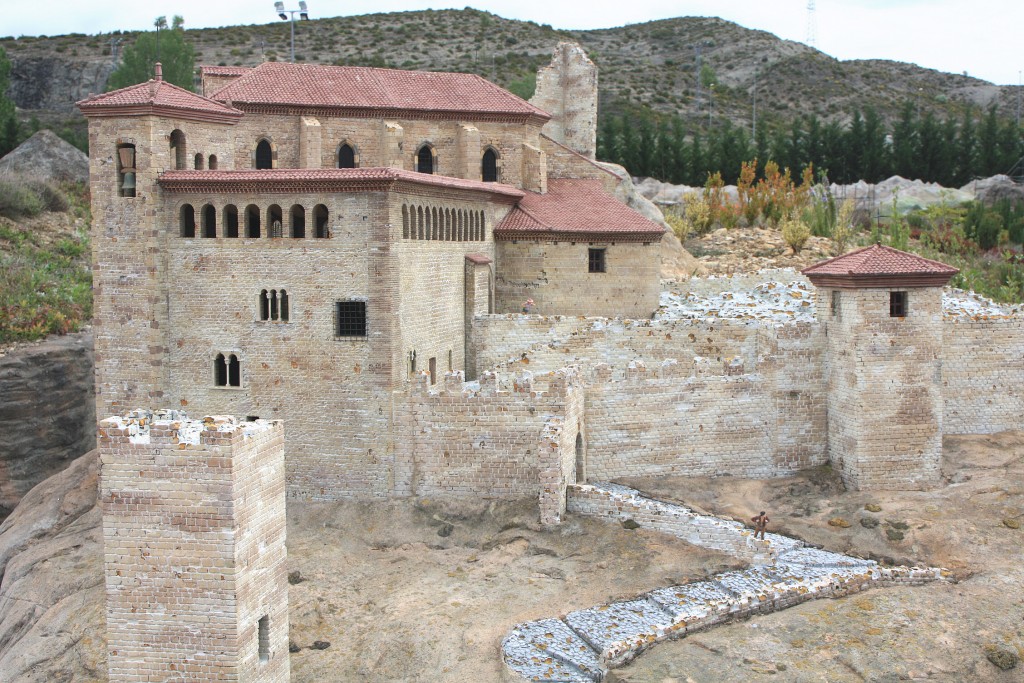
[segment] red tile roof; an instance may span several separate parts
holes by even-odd
[[[495,227],[494,234],[497,239],[567,239],[571,238],[631,241],[656,241],[661,239],[665,229],[606,193],[600,180],[588,179],[549,179],[547,194],[527,192],[517,206]]]
[[[907,287],[944,286],[952,276],[959,272],[957,268],[883,245],[875,244],[813,265],[801,271],[816,285],[843,288],[872,287]]]
[[[473,253],[467,253],[465,256],[465,260],[475,265],[486,265],[492,263],[492,259],[485,254]]]
[[[492,83],[474,74],[407,71],[362,67],[265,62],[213,94],[217,100],[235,103],[250,111],[271,111],[284,108],[341,109],[352,115],[378,116],[399,113],[468,114],[487,117],[548,120],[551,115]]]
[[[243,116],[242,112],[217,101],[201,96],[165,81],[152,79],[144,83],[92,96],[76,103],[85,116],[117,116],[159,114],[194,120],[234,123]]]
[[[160,175],[159,182],[165,190],[173,192],[210,192],[222,191],[280,193],[319,191],[387,191],[403,184],[424,185],[444,189],[484,192],[511,202],[523,198],[524,192],[508,185],[461,179],[391,168],[366,168],[350,169],[321,168],[315,169],[223,170],[206,171],[186,170],[167,171]]]

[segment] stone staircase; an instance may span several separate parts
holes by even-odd
[[[751,531],[738,523],[696,513],[684,507],[646,498],[631,488],[609,484],[572,486],[567,507],[571,513],[635,520],[640,526],[667,532],[694,544],[733,553],[756,562],[748,569],[718,574],[706,580],[654,590],[629,600],[572,612],[560,618],[552,618],[517,625],[502,643],[505,664],[527,680],[550,683],[588,683],[602,681],[609,669],[624,665],[655,643],[713,627],[727,621],[786,608],[811,599],[842,596],[879,585],[924,583],[943,577],[940,569],[921,567],[881,567],[875,562],[817,549],[782,535],[768,534],[765,541],[752,539]]]

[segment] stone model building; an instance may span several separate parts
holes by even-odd
[[[289,495],[308,499],[409,494],[422,474],[410,460],[407,396],[422,371],[435,386],[446,372],[475,377],[470,331],[474,315],[520,311],[526,299],[533,299],[536,314],[651,316],[658,306],[661,228],[611,196],[620,179],[592,160],[596,117],[575,107],[577,91],[596,103],[595,69],[579,48],[560,46],[537,91],[539,100],[561,102],[551,114],[474,75],[272,63],[249,69],[202,68],[204,97],[156,79],[79,102],[90,124],[98,407],[103,416],[143,406],[173,406],[198,414],[228,414],[285,420],[288,429],[287,462]],[[553,125],[564,144],[542,132]]]

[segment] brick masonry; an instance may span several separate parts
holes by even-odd
[[[288,590],[286,570],[283,428],[280,422],[239,422],[232,418],[212,417],[194,421],[179,413],[140,411],[102,421],[99,428],[108,654],[110,680],[127,682],[179,680],[278,683],[288,681]]]

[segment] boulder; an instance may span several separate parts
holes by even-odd
[[[972,190],[978,200],[990,205],[1000,200],[1005,199],[1015,202],[1024,202],[1024,184],[1019,184],[1006,175],[997,175],[989,178],[977,180],[967,185],[963,190]]]
[[[95,413],[92,333],[79,333],[65,336],[53,336],[39,343],[23,345],[0,357],[0,429],[5,445],[0,451],[0,505],[7,510],[13,509],[27,492],[45,479],[67,467],[72,460],[95,447],[96,418]]]
[[[0,175],[17,175],[86,183],[89,178],[89,160],[87,155],[49,130],[44,129],[37,132],[0,160]]]

